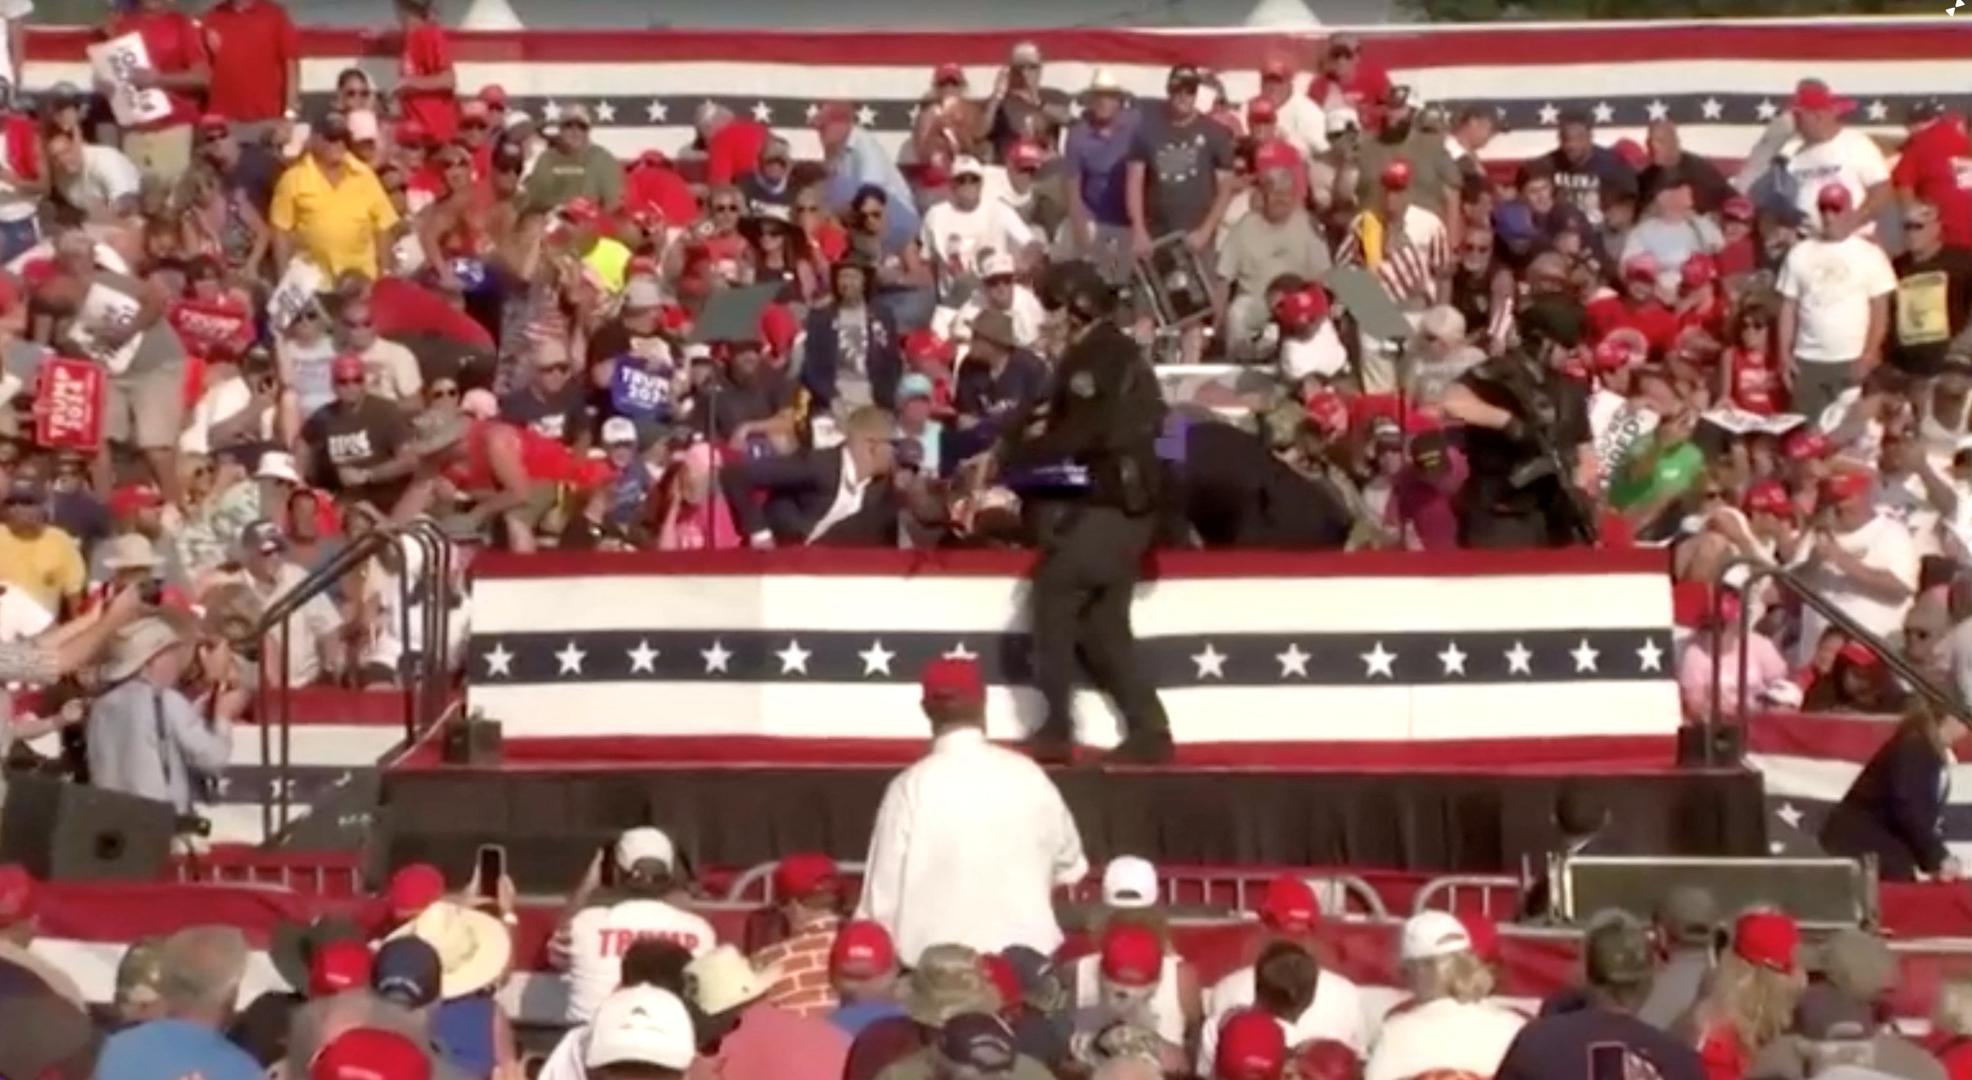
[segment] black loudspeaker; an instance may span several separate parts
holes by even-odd
[[[1740,724],[1727,724],[1711,725],[1685,725],[1677,731],[1677,764],[1682,767],[1704,767],[1733,768],[1738,766],[1745,752],[1744,729]]]
[[[1755,906],[1774,906],[1786,910],[1806,928],[1822,930],[1855,926],[1874,927],[1880,919],[1879,887],[1874,862],[1839,858],[1714,858],[1667,856],[1632,857],[1582,855],[1551,857],[1549,880],[1558,884],[1556,914],[1564,922],[1583,924],[1601,910],[1617,907],[1647,920],[1668,890],[1681,885],[1703,886],[1711,894],[1721,912],[1733,913]]]
[[[502,757],[503,729],[498,722],[475,717],[453,719],[447,723],[443,737],[443,760],[448,764],[477,766],[498,764]]]
[[[0,862],[18,862],[41,880],[94,881],[153,881],[162,878],[175,830],[177,817],[171,804],[48,778],[17,775],[9,778],[4,810],[0,812]]]

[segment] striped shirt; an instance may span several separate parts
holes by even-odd
[[[754,968],[775,978],[765,997],[767,1003],[807,1017],[827,1017],[839,1003],[829,977],[829,957],[840,921],[832,918],[816,923],[786,939],[761,949],[752,957]]]
[[[1353,219],[1336,252],[1336,264],[1363,267],[1379,278],[1389,296],[1401,306],[1414,309],[1437,303],[1441,288],[1441,279],[1453,264],[1447,230],[1437,214],[1417,206],[1406,206],[1400,229],[1384,225],[1381,256],[1372,267],[1362,239],[1366,227],[1371,225],[1374,215],[1366,210]]]

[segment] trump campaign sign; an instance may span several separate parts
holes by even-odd
[[[100,445],[102,437],[105,387],[102,367],[90,361],[68,358],[53,358],[43,363],[39,371],[35,396],[36,442],[44,448],[94,450]]]

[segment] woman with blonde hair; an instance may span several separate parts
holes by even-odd
[[[1406,921],[1401,936],[1399,959],[1404,978],[1413,996],[1388,1013],[1367,1058],[1365,1080],[1407,1080],[1433,1070],[1464,1071],[1483,1076],[1494,1075],[1526,1019],[1488,1001],[1496,987],[1493,971],[1475,952],[1470,931],[1458,918],[1444,911],[1425,911]]]
[[[1932,1017],[1932,1034],[1923,1044],[1940,1062],[1951,1080],[1972,1080],[1972,981],[1956,980],[1941,984]]]
[[[1794,918],[1781,911],[1757,910],[1741,915],[1734,925],[1731,946],[1715,970],[1709,994],[1697,1005],[1693,1018],[1697,1044],[1708,1080],[1741,1080],[1760,1051],[1788,1028],[1806,981],[1798,959],[1800,932]]]

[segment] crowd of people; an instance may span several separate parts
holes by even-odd
[[[112,1001],[88,1006],[67,974],[32,951],[40,887],[16,866],[0,866],[0,1075],[108,1080],[248,1080],[268,1074],[314,1080],[713,1080],[1049,1080],[1053,1078],[1259,1080],[1943,1080],[1972,1075],[1972,983],[1944,982],[1928,1036],[1901,1034],[1888,1009],[1902,972],[1886,941],[1863,927],[1810,936],[1785,911],[1765,906],[1727,914],[1704,887],[1675,886],[1645,915],[1610,910],[1585,921],[1580,981],[1537,1002],[1505,993],[1500,928],[1487,918],[1426,909],[1403,922],[1396,935],[1398,987],[1361,986],[1338,968],[1343,930],[1307,879],[1285,872],[1266,883],[1236,967],[1207,974],[1181,952],[1181,928],[1154,864],[1118,855],[1100,870],[1100,902],[1065,931],[1053,896],[1090,872],[1076,827],[1051,779],[1032,760],[984,740],[985,691],[973,661],[946,660],[923,680],[932,747],[887,790],[859,879],[822,853],[790,853],[775,865],[769,902],[726,940],[699,911],[692,876],[668,834],[649,825],[629,829],[596,855],[564,904],[541,956],[523,953],[513,882],[481,860],[457,890],[430,864],[401,866],[380,896],[275,933],[270,957],[285,986],[242,1001],[250,946],[237,928],[201,925],[133,944],[118,964]],[[511,1016],[515,975],[559,968],[566,994],[557,1024]],[[989,795],[1001,812],[977,812]]]
[[[1502,118],[1485,104],[1423,102],[1348,34],[1324,41],[1312,72],[1268,58],[1253,99],[1234,102],[1211,70],[1173,66],[1162,99],[1130,95],[1109,71],[1059,87],[1033,43],[1017,45],[989,90],[942,64],[895,153],[839,101],[814,111],[821,161],[796,160],[785,133],[707,102],[689,148],[622,161],[596,144],[582,104],[532,117],[496,85],[465,85],[429,0],[398,0],[398,77],[343,71],[327,105],[303,112],[297,30],[275,0],[223,0],[195,18],[173,0],[131,0],[102,29],[142,38],[149,61],[102,87],[56,86],[0,104],[0,469],[0,678],[36,688],[0,731],[6,761],[170,803],[188,829],[258,685],[399,686],[424,644],[401,630],[420,570],[414,545],[382,553],[300,608],[278,646],[250,647],[260,616],[366,531],[429,518],[468,548],[679,551],[809,545],[1028,546],[1047,508],[1107,485],[1170,546],[1429,551],[1590,543],[1663,546],[1692,628],[1676,670],[1691,715],[1740,698],[1828,711],[1905,712],[1912,694],[1875,652],[1751,573],[1781,565],[1947,687],[1972,663],[1972,333],[1972,136],[1942,103],[1914,107],[1898,140],[1846,126],[1855,103],[1807,78],[1730,176],[1655,120],[1642,143],[1601,137],[1589,115],[1559,113],[1553,151],[1509,167],[1486,156]],[[1599,919],[1586,936],[1584,991],[1531,1017],[1497,1000],[1488,929],[1425,913],[1402,933],[1409,1002],[1386,1015],[1334,969],[1311,892],[1290,878],[1270,889],[1254,963],[1208,987],[1176,954],[1148,864],[1112,861],[1092,954],[1065,965],[1049,892],[1089,870],[1046,774],[978,735],[976,673],[946,668],[926,691],[938,741],[883,808],[860,891],[818,857],[782,864],[778,931],[723,945],[689,906],[669,838],[633,829],[575,895],[552,954],[569,971],[571,1032],[540,1067],[554,1078],[1112,1076],[1537,1078],[1971,1075],[1972,991],[1946,995],[1937,1060],[1882,1026],[1883,943],[1857,933],[1810,951],[1782,912],[1721,916],[1682,896],[1657,934],[1632,919]],[[89,1015],[66,977],[27,953],[35,885],[0,867],[0,1076],[245,1080],[277,1065],[290,1080],[518,1076],[522,1057],[494,994],[515,965],[500,888],[448,896],[431,869],[401,870],[384,920],[314,941],[285,993],[236,1009],[247,949],[236,933],[201,927],[130,951],[112,1015]],[[1900,874],[1958,877],[1931,820],[1912,823],[1904,792],[1945,775],[1962,723],[1913,709],[1897,751],[1824,838],[1834,850],[1896,852],[1874,829],[1906,830]],[[1165,382],[1169,362],[1216,364],[1157,416],[1155,477],[1107,475],[1108,460],[1038,460],[1065,414]],[[1071,361],[1095,323],[1135,348],[1110,382]],[[985,776],[1033,813],[982,818]],[[1152,722],[1144,760],[1171,752]]]

